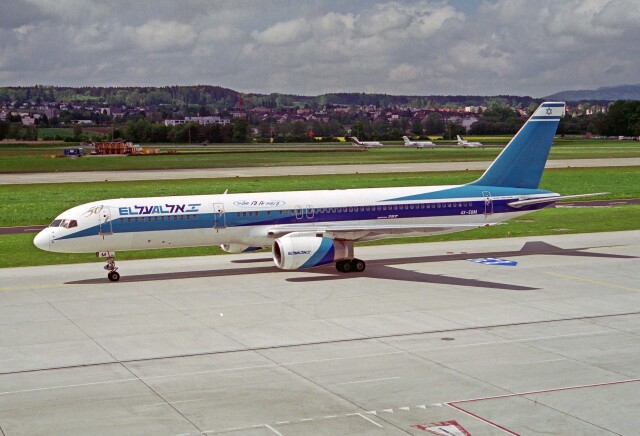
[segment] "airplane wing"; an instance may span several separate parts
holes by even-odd
[[[374,239],[378,237],[389,235],[402,235],[419,233],[428,234],[446,233],[452,231],[458,231],[471,229],[475,228],[492,226],[499,223],[477,223],[475,224],[411,224],[403,225],[399,224],[361,225],[324,225],[320,224],[315,226],[311,225],[299,225],[295,224],[275,226],[268,229],[268,235],[274,237],[278,237],[293,233],[314,233],[318,236],[326,237],[330,239],[354,241]]]
[[[516,201],[507,204],[510,206],[516,208],[524,207],[525,206],[535,204],[551,202],[555,202],[560,200],[571,199],[586,197],[599,196],[608,194],[608,192],[604,192],[600,193],[596,193],[582,194],[561,196],[557,196],[537,198]]]

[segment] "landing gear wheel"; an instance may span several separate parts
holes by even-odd
[[[341,260],[336,263],[336,268],[339,272],[346,273],[351,272],[352,269],[350,260]]]
[[[357,272],[363,272],[366,267],[365,261],[358,259],[346,259],[348,260],[343,260],[336,262],[336,269],[340,272],[344,273]]]
[[[355,272],[362,272],[365,270],[366,266],[365,262],[359,259],[352,259],[350,263],[351,270]]]
[[[115,260],[113,256],[109,256],[107,260],[107,264],[103,268],[108,271],[108,279],[113,282],[115,282],[119,280],[120,279],[120,275],[117,271],[118,268],[115,264]]]
[[[119,273],[115,271],[112,271],[108,273],[108,279],[113,282],[115,282],[119,280],[120,279],[120,275]]]

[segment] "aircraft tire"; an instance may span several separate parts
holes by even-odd
[[[336,263],[336,269],[340,272],[344,273],[348,273],[352,271],[351,262],[348,260],[341,260]]]
[[[366,267],[366,263],[363,261],[359,259],[354,259],[350,262],[351,270],[354,272],[362,272],[364,271]]]
[[[119,281],[120,277],[120,275],[118,272],[114,271],[110,272],[109,271],[108,278],[109,280],[113,282],[115,282]]]

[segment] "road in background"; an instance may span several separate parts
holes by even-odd
[[[80,172],[0,174],[0,184],[72,183],[80,182],[127,181],[150,180],[166,180],[212,178],[254,177],[273,176],[375,173],[438,172],[474,170],[483,171],[490,165],[492,161],[478,161],[476,162],[449,162],[337,165],[260,167],[193,169],[147,170],[123,171],[94,171]],[[545,168],[579,168],[633,166],[640,166],[640,158],[607,158],[603,159],[572,159],[548,160]]]

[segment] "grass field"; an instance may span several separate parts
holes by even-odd
[[[223,193],[227,188],[232,192],[244,192],[403,186],[458,184],[470,182],[479,176],[481,172],[375,174],[316,176],[181,180],[164,183],[157,181],[92,183],[80,184],[52,184],[0,186],[0,226],[47,224],[60,212],[82,203],[106,198]],[[383,240],[374,244],[509,237],[566,233],[576,233],[640,229],[640,206],[622,206],[614,208],[565,208],[547,209],[527,216],[525,221],[516,219],[505,225],[440,236]],[[635,167],[546,170],[540,187],[565,194],[572,194],[607,191],[611,194],[600,198],[640,198],[640,167]],[[100,261],[92,255],[72,255],[43,252],[32,246],[33,234],[0,236],[0,267]],[[221,254],[217,246],[183,249],[135,251],[118,253],[118,259],[132,259]]]
[[[245,167],[264,166],[396,163],[421,162],[484,161],[492,160],[502,151],[500,147],[481,149],[443,148],[433,149],[417,149],[400,146],[388,146],[383,148],[362,150],[339,145],[345,151],[335,152],[336,144],[302,144],[297,146],[289,144],[277,145],[272,144],[252,145],[213,145],[206,148],[188,147],[184,145],[159,145],[164,149],[174,148],[178,154],[166,155],[127,157],[86,157],[78,159],[59,158],[55,160],[44,156],[62,154],[63,146],[10,146],[3,143],[0,147],[0,173],[59,172],[71,171],[169,169]],[[627,141],[557,139],[550,155],[550,159],[589,158],[613,158],[640,157],[640,143]],[[509,138],[500,138],[500,142],[505,144]],[[194,150],[210,153],[192,154]],[[191,154],[180,153],[189,150]],[[315,152],[304,151],[312,148]]]
[[[0,185],[0,226],[47,224],[59,213],[76,205],[101,199],[154,196],[216,194],[228,190],[232,193],[271,191],[282,191],[409,186],[460,184],[471,182],[482,174],[477,171],[442,173],[415,173],[328,175],[297,177],[268,177],[176,180],[169,181],[103,182],[62,184]],[[589,168],[545,170],[540,187],[565,194],[576,194],[594,192],[611,192],[606,198],[640,198],[640,167],[621,167],[617,168]]]

